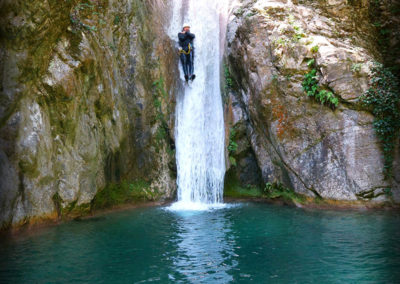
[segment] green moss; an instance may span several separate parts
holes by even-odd
[[[236,139],[237,130],[236,127],[231,127],[229,133],[229,142],[227,147],[229,155],[229,159],[232,166],[236,166],[236,160],[234,157],[235,152],[237,151],[238,145],[235,141]]]
[[[302,203],[306,202],[306,198],[302,195],[297,193],[293,190],[286,187],[282,184],[278,182],[267,182],[263,191],[264,196],[269,199],[281,199],[288,202]]]
[[[168,93],[165,87],[165,81],[162,75],[160,75],[159,79],[152,83],[153,91],[153,105],[155,110],[154,123],[158,123],[158,126],[155,137],[155,141],[156,151],[159,152],[163,145],[166,144],[167,153],[172,154],[174,149],[173,142],[170,133],[170,129],[166,117],[170,117],[171,111],[170,106],[168,102]],[[164,114],[163,109],[165,109],[166,114]]]
[[[140,181],[126,182],[126,181],[119,183],[111,184],[106,187],[102,190],[97,193],[91,204],[91,209],[101,209],[114,206],[136,201],[140,201],[153,200],[159,196],[159,192],[151,193],[148,189],[150,188],[150,184],[146,181],[138,180]]]
[[[232,171],[228,171],[225,178],[224,191],[224,197],[243,198],[251,198],[262,197],[262,189],[256,186],[244,186],[240,184],[240,182]]]
[[[64,208],[61,208],[59,212],[59,216],[62,218],[68,217],[69,218],[73,218],[88,215],[91,211],[91,203],[78,205],[76,201]]]

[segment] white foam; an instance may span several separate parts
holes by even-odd
[[[200,211],[211,210],[228,208],[230,204],[222,203],[211,203],[191,202],[179,201],[174,203],[170,206],[166,208],[169,210],[172,211]]]

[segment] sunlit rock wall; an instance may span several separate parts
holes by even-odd
[[[369,1],[295,1],[283,0],[277,1],[259,0],[255,1],[239,1],[233,9],[229,22],[227,34],[226,61],[234,83],[227,105],[227,112],[233,126],[237,125],[245,139],[251,146],[247,152],[250,156],[255,155],[262,183],[278,181],[300,193],[315,197],[340,200],[399,201],[398,170],[399,159],[394,160],[395,179],[385,179],[383,173],[383,154],[372,125],[374,117],[362,107],[358,99],[368,88],[368,75],[373,61],[384,62],[385,58],[373,15],[374,11]],[[336,109],[319,103],[306,95],[302,89],[303,77],[311,69],[307,64],[313,57],[317,65],[319,85],[330,91],[339,99],[339,105]],[[246,154],[240,154],[238,165],[231,170],[242,173],[246,167],[253,167],[254,161],[247,162],[241,159]]]

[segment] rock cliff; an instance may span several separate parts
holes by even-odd
[[[279,182],[299,193],[314,197],[338,200],[369,200],[373,202],[400,201],[399,174],[400,161],[398,157],[399,137],[397,132],[393,168],[394,178],[385,178],[383,171],[384,164],[382,149],[373,127],[374,116],[360,103],[360,97],[369,89],[369,77],[374,61],[383,62],[389,57],[384,53],[380,35],[373,21],[382,16],[374,14],[376,8],[368,1],[321,1],[260,0],[240,2],[233,10],[228,26],[226,52],[226,73],[229,95],[227,99],[227,116],[235,132],[237,149],[232,155],[236,165],[230,169],[244,185],[250,179],[253,185],[268,182]],[[320,88],[330,101],[322,103],[304,93],[305,77],[315,68],[315,88]],[[260,175],[243,175],[248,169],[258,166]],[[398,53],[394,46],[399,42],[391,40],[392,50]],[[393,40],[398,31],[392,30]],[[395,26],[396,21],[385,20]]]
[[[90,209],[137,199],[156,200],[171,198],[175,195],[175,159],[173,130],[174,124],[175,90],[180,87],[177,69],[178,59],[173,44],[163,29],[170,17],[169,1],[111,0],[71,0],[19,1],[3,0],[0,6],[0,229],[43,220],[83,214]],[[373,202],[400,202],[400,154],[398,133],[394,143],[392,177],[385,176],[382,148],[373,127],[374,117],[359,98],[369,89],[373,62],[380,62],[392,67],[399,66],[399,1],[335,0],[312,1],[302,0],[243,0],[234,2],[226,34],[225,67],[225,102],[230,168],[226,179],[234,178],[244,185],[264,186],[265,182],[279,182],[299,193],[313,197],[338,200],[367,200]],[[307,88],[312,96],[304,93]]]
[[[1,25],[0,74],[1,81],[0,98],[0,227],[4,228],[27,223],[44,218],[55,218],[72,213],[78,209],[89,210],[97,193],[107,189],[114,183],[127,183],[130,189],[138,189],[140,198],[150,199],[171,198],[175,193],[174,146],[170,133],[173,125],[174,91],[177,86],[177,78],[169,70],[178,66],[173,44],[165,34],[163,27],[168,18],[169,8],[163,1],[114,0],[6,1],[0,3]]]

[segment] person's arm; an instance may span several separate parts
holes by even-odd
[[[186,33],[187,37],[189,37],[191,40],[195,38],[195,35],[192,33],[188,32]]]
[[[186,39],[186,35],[187,37],[186,33],[181,33],[183,32],[179,33],[178,32],[178,37],[180,42],[184,42]]]

